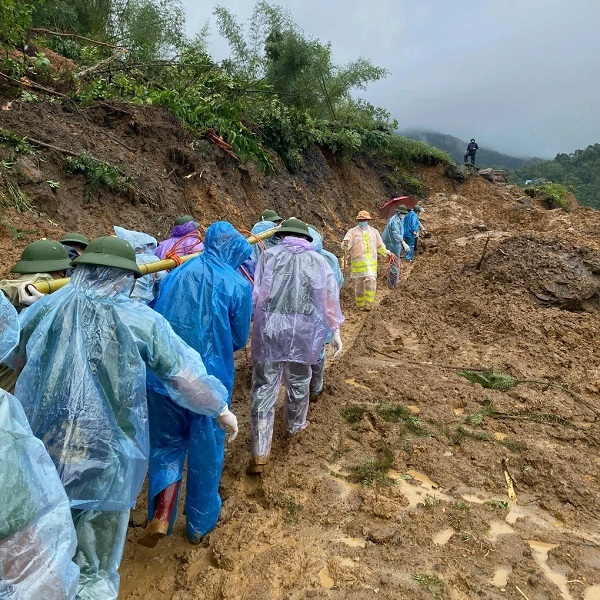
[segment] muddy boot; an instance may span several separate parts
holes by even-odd
[[[266,465],[268,464],[269,458],[268,456],[252,456],[249,464],[246,470],[248,475],[258,475],[263,473]]]
[[[156,500],[156,508],[154,516],[152,520],[146,528],[142,536],[137,540],[140,545],[152,548],[156,547],[159,541],[167,535],[173,509],[177,500],[179,488],[179,482],[175,482],[159,493]]]
[[[322,390],[318,392],[314,392],[312,391],[310,392],[309,401],[311,403],[317,403],[320,397],[323,393],[323,390]]]

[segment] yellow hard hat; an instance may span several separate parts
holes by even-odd
[[[356,220],[372,220],[372,218],[369,212],[363,210],[358,213],[356,217]]]

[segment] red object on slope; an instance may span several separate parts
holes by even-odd
[[[386,202],[379,210],[379,214],[381,218],[389,219],[396,211],[396,207],[400,205],[405,205],[409,209],[414,208],[418,201],[414,198],[409,196],[402,196],[400,197],[394,198]]]

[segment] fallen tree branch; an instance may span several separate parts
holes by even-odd
[[[25,138],[32,144],[39,147],[52,150],[57,151],[64,154],[75,157],[79,156],[79,154],[72,151],[43,142],[29,137]]]
[[[20,79],[16,79],[0,71],[0,77],[13,83],[21,87],[29,88],[33,89],[64,99],[71,100],[71,98],[65,94],[56,91],[31,81],[28,78],[24,77]]]
[[[416,365],[434,367],[445,369],[454,370],[459,370],[457,371],[468,369],[474,371],[484,371],[487,369],[479,369],[467,367],[460,367],[456,366],[433,363],[434,362],[416,361],[412,360],[393,356],[380,351],[376,349],[371,346],[367,346],[370,350],[376,353],[395,361],[401,360],[404,363],[412,364]]]
[[[130,50],[126,47],[119,47],[115,53],[109,57],[87,68],[82,70],[75,74],[75,77],[81,78],[99,69],[116,60],[128,52]]]
[[[58,37],[69,38],[74,39],[78,39],[92,43],[96,45],[112,48],[122,48],[122,46],[115,45],[85,37],[74,33],[67,33],[55,31],[44,28],[33,28],[28,31],[35,34],[52,35]]]

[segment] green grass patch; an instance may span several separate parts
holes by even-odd
[[[359,483],[365,486],[378,485],[384,487],[388,487],[394,484],[394,480],[388,477],[387,474],[394,461],[394,453],[387,443],[379,442],[377,449],[377,457],[373,459],[356,466],[349,468],[350,474],[346,478],[353,483]]]
[[[419,586],[432,592],[435,597],[440,597],[444,590],[446,584],[445,581],[434,574],[430,575],[416,572],[412,574],[412,579],[417,582]]]
[[[349,424],[357,424],[362,418],[364,414],[368,412],[368,408],[364,406],[360,405],[351,405],[343,408],[341,412],[341,416],[344,421]]]

